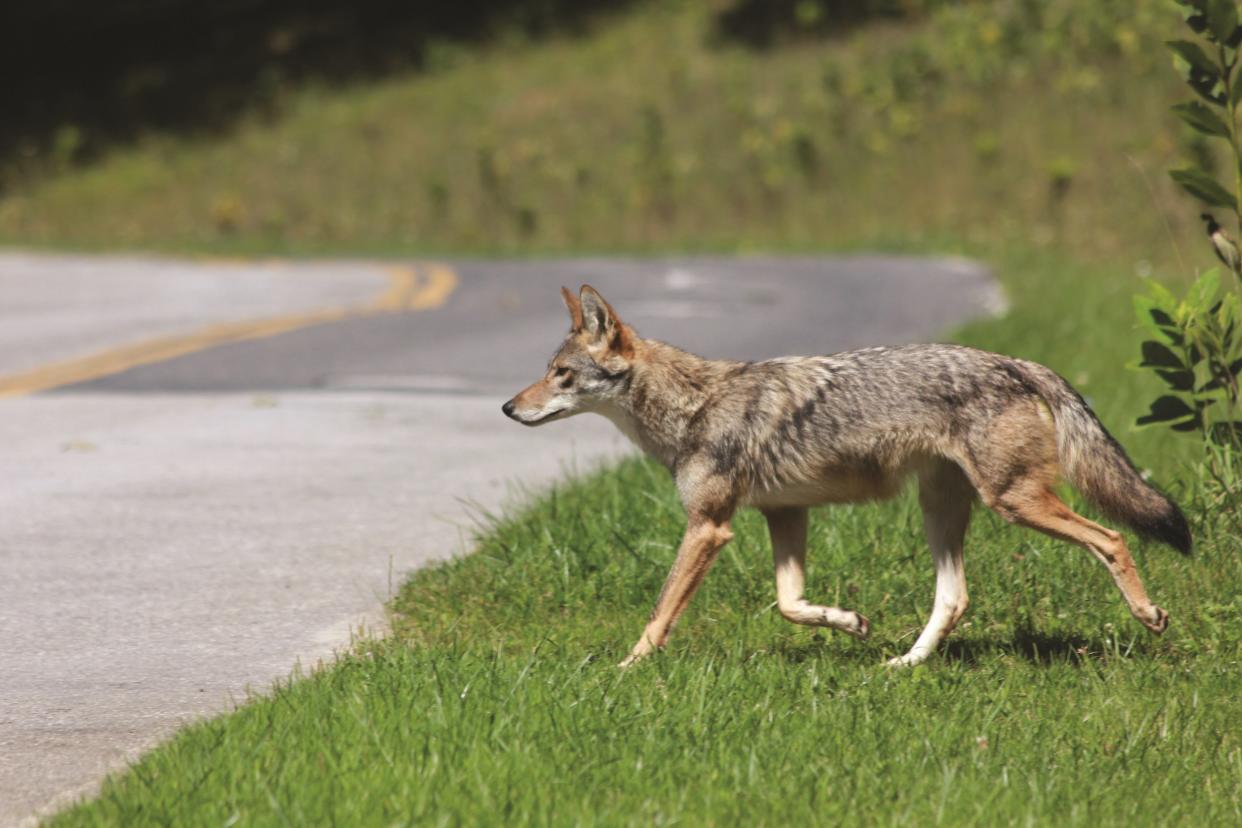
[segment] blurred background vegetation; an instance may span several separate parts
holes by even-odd
[[[11,82],[4,85],[6,117],[0,123],[0,151],[28,156],[57,147],[77,161],[93,157],[113,142],[131,140],[156,130],[217,130],[248,112],[274,112],[282,95],[305,82],[349,83],[425,68],[438,42],[478,43],[507,34],[580,33],[586,20],[604,9],[622,5],[624,0],[460,0],[451,4],[403,2],[399,0],[227,0],[205,4],[180,0],[105,0],[96,3],[50,0],[43,3],[15,3],[0,11],[4,31],[21,35],[7,40],[0,62]]]
[[[4,29],[21,33],[6,55],[5,118],[0,119],[0,240],[27,245],[287,252],[416,252],[541,253],[589,250],[805,250],[858,246],[985,251],[1014,244],[1148,273],[1207,263],[1195,212],[1164,173],[1181,159],[1218,165],[1204,139],[1167,113],[1181,93],[1162,41],[1178,32],[1179,14],[1167,0],[865,0],[664,0],[471,0],[454,4],[249,0],[195,5],[179,0],[119,0],[89,5],[54,0],[7,9]]]

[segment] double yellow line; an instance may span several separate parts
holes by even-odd
[[[372,302],[358,306],[331,308],[257,320],[215,324],[184,334],[159,337],[60,362],[44,365],[21,373],[0,377],[0,398],[22,396],[115,374],[139,366],[163,361],[224,344],[269,337],[306,327],[349,318],[389,313],[430,310],[442,306],[457,287],[459,280],[453,268],[440,264],[392,267],[385,270],[390,283],[386,290]]]
[[[390,281],[389,288],[371,305],[371,312],[421,311],[440,307],[457,287],[458,277],[453,269],[441,264],[429,264],[421,267],[392,267],[387,270]]]

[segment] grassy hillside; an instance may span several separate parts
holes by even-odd
[[[1046,3],[968,3],[856,23],[831,37],[789,36],[759,50],[722,33],[720,3],[646,3],[603,19],[583,34],[533,42],[515,38],[468,49],[446,39],[426,49],[424,70],[353,88],[302,87],[240,124],[224,138],[153,133],[85,168],[68,168],[56,151],[8,170],[8,187],[0,193],[0,241],[22,244],[248,251],[486,252],[490,253],[678,249],[819,249],[856,245],[960,247],[986,252],[1015,243],[1143,269],[1179,265],[1174,236],[1184,245],[1197,229],[1192,208],[1168,183],[1163,170],[1178,157],[1207,152],[1166,110],[1181,92],[1160,42],[1177,30],[1176,12],[1159,0],[1083,4],[1054,0]]]

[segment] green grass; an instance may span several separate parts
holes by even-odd
[[[966,624],[928,665],[894,673],[880,664],[909,646],[931,606],[932,572],[912,494],[886,504],[817,511],[811,524],[810,596],[863,611],[873,620],[873,639],[865,643],[789,625],[774,610],[769,547],[760,516],[748,511],[664,653],[624,674],[614,667],[640,632],[683,530],[682,516],[666,471],[636,460],[559,488],[519,514],[488,525],[473,555],[417,573],[394,602],[394,632],[308,678],[298,678],[227,716],[193,726],[106,785],[99,798],[63,814],[53,824],[777,824],[849,820],[863,823],[1226,824],[1242,819],[1242,734],[1237,727],[1242,562],[1222,521],[1192,508],[1200,549],[1189,561],[1166,549],[1140,545],[1135,552],[1152,596],[1172,614],[1172,629],[1156,640],[1131,619],[1104,570],[1084,552],[977,512],[965,554],[973,604]],[[1015,257],[1005,270],[1017,305],[1007,318],[974,324],[961,335],[968,342],[1041,357],[1077,379],[1139,460],[1173,483],[1192,446],[1124,427],[1143,391],[1137,376],[1116,371],[1130,350],[1120,278],[1101,270]]]
[[[1140,544],[1135,553],[1152,597],[1172,614],[1171,631],[1155,640],[1130,618],[1104,570],[1085,553],[978,513],[966,543],[972,610],[942,653],[916,670],[886,671],[882,660],[907,649],[929,612],[933,578],[912,495],[887,504],[817,511],[811,524],[810,596],[869,614],[874,637],[867,643],[787,625],[776,615],[767,541],[759,517],[742,512],[736,533],[663,654],[625,674],[613,667],[640,633],[683,528],[667,473],[641,461],[570,483],[483,530],[476,554],[416,574],[393,603],[394,632],[309,677],[299,677],[233,713],[190,727],[53,824],[709,824],[860,823],[1227,824],[1242,820],[1242,739],[1237,689],[1242,645],[1238,509],[1203,507],[1187,438],[1128,428],[1157,390],[1149,378],[1120,368],[1137,354],[1129,300],[1144,272],[1180,278],[1209,260],[1191,209],[1161,172],[1178,157],[1203,153],[1165,109],[1182,95],[1158,43],[1178,33],[1176,16],[1159,2],[1047,3],[975,3],[941,9],[922,21],[870,25],[833,40],[797,42],[763,54],[711,43],[703,3],[641,4],[584,37],[446,51],[436,70],[358,89],[297,91],[274,120],[251,119],[218,140],[155,135],[84,170],[20,172],[0,197],[0,240],[25,244],[247,252],[465,252],[500,255],[606,250],[819,250],[861,246],[963,252],[994,263],[1013,303],[1009,315],[965,327],[958,340],[1046,362],[1076,383],[1139,462],[1186,504],[1200,545],[1194,559]],[[911,64],[935,70],[911,83]]]

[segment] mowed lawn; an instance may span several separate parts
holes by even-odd
[[[1016,307],[1006,318],[973,325],[959,337],[975,344],[1041,357],[1077,380],[1136,456],[1187,503],[1200,545],[1193,558],[1139,543],[1135,553],[1153,598],[1172,613],[1171,630],[1156,640],[1130,618],[1105,571],[1083,551],[1012,526],[979,509],[967,539],[966,559],[973,607],[943,653],[919,668],[893,671],[881,662],[907,649],[929,611],[934,580],[912,492],[888,504],[820,510],[812,517],[809,596],[865,612],[874,624],[870,642],[789,625],[775,611],[768,542],[760,516],[747,511],[665,652],[629,672],[614,667],[639,634],[680,538],[683,517],[665,470],[638,460],[562,486],[518,514],[488,524],[473,555],[416,574],[395,600],[393,637],[365,644],[331,668],[294,680],[232,714],[193,726],[106,785],[98,799],[62,814],[53,824],[436,825],[473,824],[819,824],[848,820],[866,823],[1235,824],[1242,818],[1242,703],[1238,703],[1242,566],[1237,553],[1235,513],[1202,510],[1185,463],[1195,446],[1155,432],[1131,433],[1126,424],[1146,390],[1138,376],[1118,369],[1134,346],[1121,297],[1130,286],[1119,274],[1015,258],[1003,266]]]

